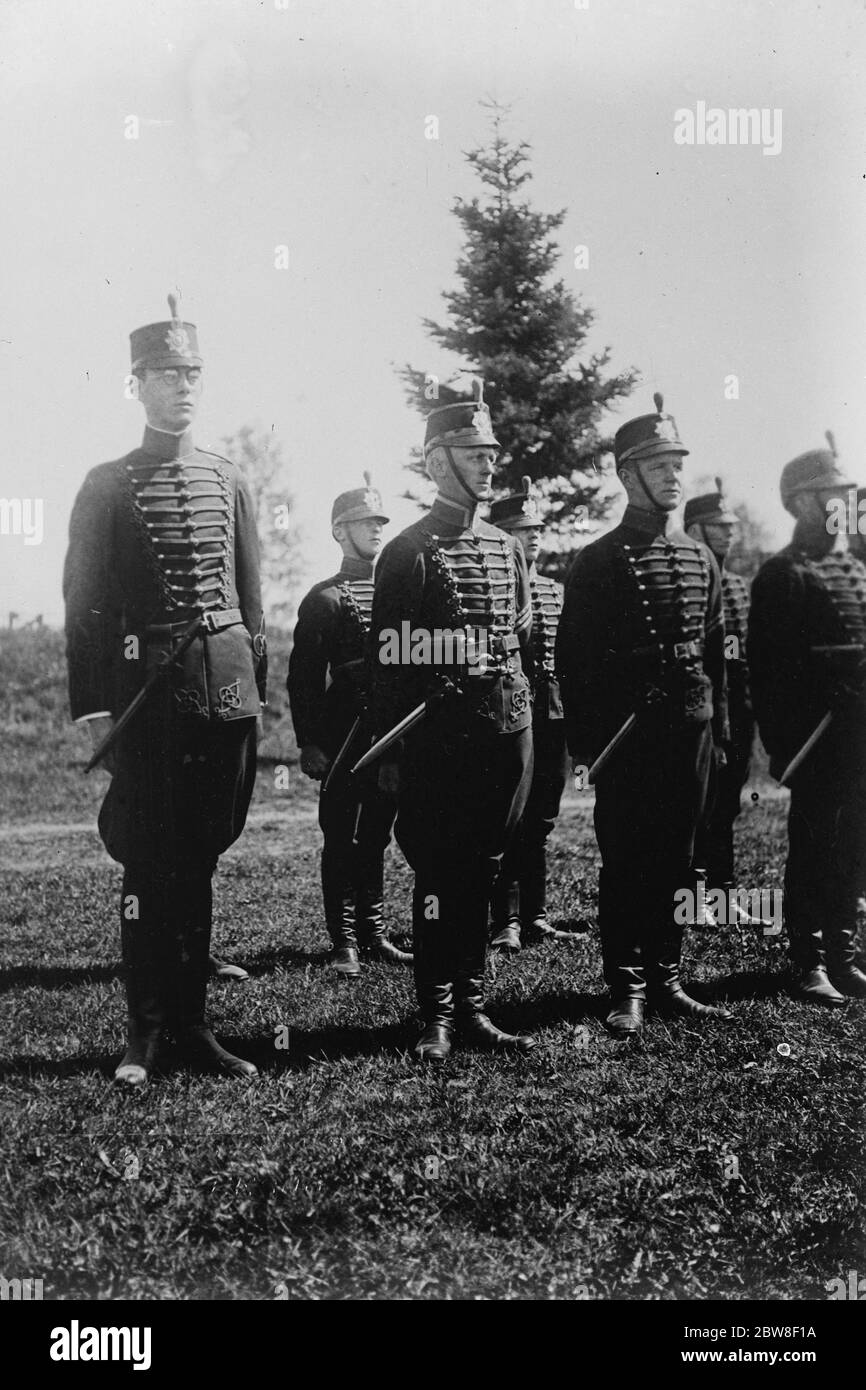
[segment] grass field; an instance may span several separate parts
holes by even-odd
[[[0,1275],[43,1278],[46,1298],[773,1299],[825,1299],[825,1282],[861,1265],[863,1005],[823,1014],[785,996],[784,946],[758,932],[688,933],[685,975],[732,1000],[737,1021],[703,1028],[654,1021],[638,1045],[614,1044],[602,1029],[598,933],[567,949],[536,948],[490,968],[491,1011],[498,1023],[534,1030],[541,1044],[526,1060],[456,1053],[439,1075],[420,1074],[410,1056],[416,1035],[411,974],[372,964],[355,983],[335,979],[324,966],[314,792],[291,766],[289,791],[276,791],[272,765],[263,765],[247,831],[220,863],[215,943],[252,972],[248,985],[211,985],[211,1014],[219,1034],[263,1069],[259,1083],[246,1087],[176,1069],[169,1049],[165,1073],[141,1098],[118,1095],[109,1082],[122,1043],[123,994],[118,968],[118,869],[105,857],[93,824],[106,776],[81,779],[86,738],[64,722],[60,642],[45,634],[0,645],[8,698],[3,727],[5,775],[0,833],[2,949]],[[588,796],[569,792],[552,845],[552,909],[594,916],[597,863]],[[760,780],[740,822],[741,883],[752,887],[780,887],[785,803]],[[397,937],[407,932],[410,875],[394,849],[388,860],[388,918]]]

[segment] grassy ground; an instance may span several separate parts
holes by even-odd
[[[249,985],[212,985],[210,1011],[221,1035],[262,1067],[261,1081],[249,1088],[176,1069],[169,1049],[163,1077],[138,1099],[116,1095],[109,1082],[121,1041],[123,998],[117,967],[118,869],[107,860],[91,824],[106,778],[81,779],[84,736],[66,727],[55,681],[25,712],[20,699],[7,708],[7,761],[0,835],[2,951],[0,1274],[44,1279],[46,1297],[289,1298],[824,1299],[824,1282],[863,1265],[857,1215],[861,1177],[862,1005],[825,1015],[784,995],[783,946],[754,932],[689,933],[685,975],[734,1001],[736,1023],[698,1028],[655,1021],[637,1046],[613,1043],[601,1028],[599,948],[595,931],[571,949],[535,948],[490,969],[491,1012],[501,1024],[533,1029],[542,1045],[523,1061],[457,1053],[439,1075],[419,1074],[410,1057],[415,1034],[410,974],[373,964],[356,983],[337,980],[324,968],[314,795],[291,767],[289,792],[277,789],[271,765],[262,768],[249,827],[218,871],[216,937],[220,950],[251,969]],[[593,915],[597,861],[587,797],[570,792],[552,845],[552,908]],[[784,802],[762,781],[740,824],[741,882],[750,887],[779,887],[784,841]],[[409,877],[393,850],[388,863],[388,915],[397,937],[406,931]]]

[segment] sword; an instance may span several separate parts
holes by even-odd
[[[828,711],[821,720],[812,733],[788,765],[779,780],[781,786],[787,785],[790,779],[798,769],[820,739],[833,720],[833,711]]]
[[[637,721],[637,713],[632,713],[626,720],[589,768],[587,778],[589,786],[595,783],[598,775],[623,741],[629,736]]]
[[[183,654],[196,638],[207,626],[206,618],[198,614],[195,619],[184,629],[180,636],[177,647],[162,658],[148,676],[143,686],[97,746],[84,769],[85,776],[110,752],[121,735],[135,717],[156,684],[167,673],[169,666]]]
[[[377,760],[395,743],[405,734],[422,722],[434,704],[442,700],[448,693],[457,689],[449,679],[443,677],[444,683],[441,689],[435,692],[411,711],[388,732],[373,744],[351,769],[351,774],[355,775]]]
[[[328,792],[336,772],[341,765],[359,729],[361,722],[360,714],[354,721],[347,736],[336,755],[329,770],[322,787],[323,794]]]

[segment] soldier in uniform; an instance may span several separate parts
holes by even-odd
[[[683,447],[672,416],[664,414],[662,396],[655,395],[657,413],[626,422],[615,435],[616,466],[629,500],[620,525],[579,552],[568,579],[556,647],[570,750],[576,764],[591,766],[631,716],[637,716],[627,735],[596,771],[595,827],[602,860],[599,888],[599,915],[605,976],[613,1004],[606,1023],[616,1037],[627,1037],[643,1031],[647,991],[660,1013],[694,1020],[731,1018],[729,1010],[697,1002],[685,993],[679,976],[683,928],[675,908],[675,893],[692,885],[695,834],[705,810],[714,755],[726,737],[724,643],[720,575],[710,551],[675,527],[673,515],[682,500]]]
[[[719,769],[712,805],[698,834],[695,850],[695,863],[705,871],[707,888],[729,890],[734,881],[733,825],[740,811],[741,794],[748,776],[755,730],[746,659],[749,589],[745,579],[727,568],[725,562],[730,550],[738,523],[737,515],[729,509],[723,495],[721,479],[716,478],[716,491],[687,500],[684,511],[684,525],[687,535],[707,546],[714,556],[721,572],[727,682],[727,701],[730,735],[724,746],[726,764]]]
[[[352,764],[366,746],[366,650],[373,594],[373,569],[386,521],[379,492],[372,488],[368,472],[365,487],[341,493],[332,507],[332,532],[344,554],[339,572],[314,586],[299,606],[287,683],[293,721],[304,774],[322,783],[318,817],[324,838],[321,872],[326,925],[333,944],[331,963],[336,971],[350,977],[360,974],[358,948],[383,961],[410,964],[412,957],[389,942],[384,925],[384,853],[390,840],[396,809],[395,800],[378,789],[376,773],[354,779],[349,775]]]
[[[499,447],[477,382],[475,400],[439,407],[428,415],[425,438],[425,465],[439,492],[428,514],[386,545],[377,567],[371,629],[371,658],[377,731],[383,733],[426,700],[428,716],[407,734],[397,755],[390,748],[380,771],[380,783],[398,794],[396,837],[414,873],[413,927],[416,988],[425,1028],[415,1051],[422,1062],[441,1062],[447,1057],[455,1029],[465,1043],[484,1048],[529,1051],[533,1039],[500,1031],[484,1013],[484,977],[490,895],[505,848],[525,806],[531,778],[531,691],[521,663],[530,657],[531,610],[528,577],[522,549],[508,535],[478,517],[479,505],[490,497],[493,468]],[[418,636],[419,664],[386,660],[386,641],[405,630]],[[436,634],[468,632],[473,661],[460,661],[459,650],[436,652]]]
[[[114,1079],[141,1088],[153,1066],[164,1029],[170,1029],[187,1058],[236,1078],[252,1077],[257,1068],[221,1048],[204,1022],[212,909],[212,879],[218,856],[236,840],[243,827],[255,777],[256,727],[265,694],[266,665],[255,513],[248,485],[233,463],[195,447],[191,427],[202,390],[202,363],[194,325],[180,321],[175,298],[169,299],[173,319],[138,329],[131,334],[132,371],[147,420],[142,446],[119,460],[99,465],[88,473],[74,503],[64,577],[71,717],[87,721],[95,747],[143,686],[158,663],[166,669],[104,760],[113,776],[98,817],[100,833],[109,855],[123,866],[121,936],[128,1009],[128,1046]]]
[[[531,662],[526,672],[531,684],[533,715],[533,777],[525,811],[505,855],[492,897],[493,925],[491,948],[509,952],[520,950],[522,944],[576,940],[579,934],[552,926],[546,911],[546,842],[554,826],[569,769],[562,705],[554,667],[555,636],[562,608],[562,585],[536,570],[543,528],[537,502],[530,494],[530,477],[523,477],[521,492],[493,502],[489,516],[490,522],[515,537],[521,544],[528,566],[532,612]]]
[[[828,509],[856,485],[838,461],[831,434],[828,449],[809,451],[786,464],[781,476],[781,501],[797,521],[791,543],[764,564],[753,582],[748,647],[753,694],[760,735],[770,757],[770,772],[780,779],[827,714],[831,721],[790,777],[789,844],[784,887],[785,919],[799,998],[831,1007],[844,1006],[844,996],[865,997],[866,975],[855,966],[856,902],[866,880],[866,696],[864,692],[864,645],[866,641],[866,566],[828,525]]]

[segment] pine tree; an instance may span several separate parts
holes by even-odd
[[[246,423],[220,441],[220,451],[243,471],[253,496],[260,547],[262,591],[267,620],[271,626],[278,629],[287,627],[295,611],[303,574],[301,537],[295,514],[295,502],[286,480],[286,467],[281,445],[272,435]]]
[[[448,323],[423,320],[428,335],[444,350],[459,357],[465,365],[449,379],[453,382],[469,373],[482,376],[497,435],[503,446],[495,480],[502,493],[516,489],[527,474],[545,495],[548,523],[565,534],[581,519],[603,516],[608,504],[600,458],[612,447],[598,425],[604,408],[630,392],[638,376],[634,370],[605,378],[610,349],[581,360],[579,356],[595,314],[558,280],[549,283],[560,252],[553,235],[562,225],[567,211],[545,214],[533,210],[521,191],[531,178],[528,143],[512,143],[502,130],[507,109],[494,101],[481,103],[493,112],[490,142],[465,155],[484,187],[482,198],[455,199],[454,212],[464,231],[464,248],[456,267],[459,287],[442,294],[448,310]],[[410,403],[425,414],[434,406],[465,396],[466,392],[408,365],[401,371]],[[418,474],[425,470],[419,453],[411,465]]]

